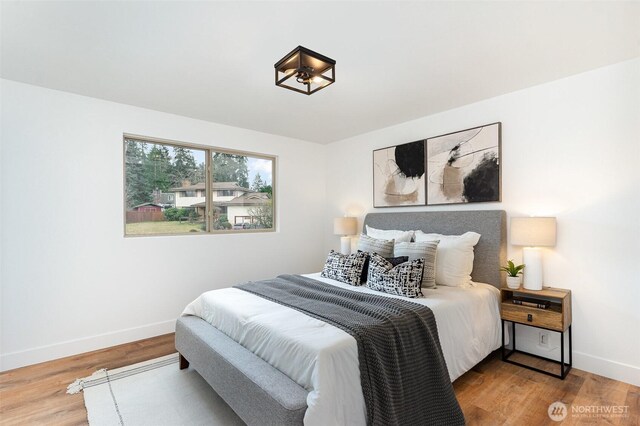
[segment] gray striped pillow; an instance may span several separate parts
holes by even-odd
[[[394,247],[394,256],[408,256],[410,261],[417,259],[423,258],[424,260],[422,283],[421,288],[436,288],[436,282],[435,278],[436,274],[436,258],[437,248],[439,241],[435,241],[413,242],[404,242],[396,243]]]
[[[370,237],[364,234],[361,234],[358,244],[358,250],[365,252],[372,253],[376,253],[385,258],[393,257],[394,249],[394,240],[383,240]]]

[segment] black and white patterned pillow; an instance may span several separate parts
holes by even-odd
[[[394,249],[394,239],[388,240],[377,239],[361,233],[358,243],[358,250],[365,252],[372,253],[376,253],[386,258],[393,257]]]
[[[367,252],[359,252],[348,255],[344,255],[331,250],[321,273],[321,276],[352,285],[357,286],[361,284],[361,276],[369,256]]]
[[[421,286],[424,262],[422,258],[406,262],[394,267],[394,266],[377,253],[370,254],[367,287],[373,290],[379,291],[411,298],[422,297]]]
[[[409,256],[399,256],[397,257],[384,258],[388,261],[393,265],[391,266],[396,266],[409,260]],[[361,279],[361,283],[365,283],[367,281],[368,273],[369,262],[369,258],[368,256],[363,269]]]

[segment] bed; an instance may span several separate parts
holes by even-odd
[[[223,289],[206,293],[187,307],[176,325],[176,346],[181,356],[181,369],[191,364],[247,424],[365,424],[366,418],[357,365],[357,348],[351,336],[316,319],[236,289]],[[426,297],[412,300],[429,306],[435,315],[441,343],[451,382],[500,346],[500,326],[497,290],[502,284],[498,266],[504,262],[506,254],[506,220],[504,211],[459,211],[444,212],[369,213],[364,224],[380,229],[421,230],[425,232],[456,235],[470,230],[483,235],[476,246],[472,279],[477,284],[471,288],[440,288],[424,291]],[[337,286],[351,287],[310,273],[309,277]],[[257,315],[264,321],[259,327],[247,327]],[[365,288],[356,288],[362,292],[372,292]]]

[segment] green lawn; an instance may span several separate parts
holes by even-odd
[[[197,232],[204,232],[204,223],[193,223],[173,221],[168,221],[164,222],[143,222],[126,224],[126,235],[171,234]]]

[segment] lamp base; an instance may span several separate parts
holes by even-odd
[[[523,288],[530,290],[542,290],[543,273],[542,272],[542,253],[540,249],[532,247],[525,247],[523,250],[523,262],[525,266],[524,272]]]
[[[341,254],[346,255],[352,254],[351,253],[351,238],[348,236],[345,236],[341,237]]]

